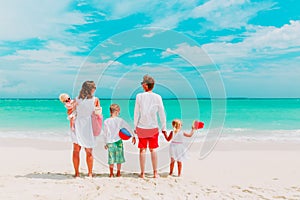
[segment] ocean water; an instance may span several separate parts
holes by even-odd
[[[204,129],[198,131],[202,139],[214,129],[222,130],[220,139],[241,140],[285,140],[300,141],[300,99],[233,99],[221,100],[199,99],[174,99],[172,100],[163,100],[167,117],[167,129],[171,129],[171,121],[176,118],[183,120],[183,129],[189,131],[193,120],[199,120],[205,123]],[[37,138],[65,140],[69,139],[69,122],[67,118],[66,110],[61,102],[55,99],[0,99],[0,137]],[[109,105],[112,103],[118,103],[121,108],[121,112],[120,117],[124,118],[133,127],[133,120],[134,100],[101,100],[104,118],[109,117]]]

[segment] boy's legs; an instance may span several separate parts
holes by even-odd
[[[144,148],[140,148],[140,157],[139,155],[140,159],[140,167],[141,171],[140,178],[145,178],[145,165],[146,153],[146,149]]]
[[[109,167],[110,173],[109,177],[114,177],[113,171],[114,165],[115,164],[110,164]]]
[[[153,170],[153,177],[156,178],[158,177],[157,168],[157,153],[155,149],[150,149],[151,154],[151,158]]]
[[[153,177],[156,178],[159,176],[157,172],[157,156],[156,147],[157,149],[159,145],[158,144],[158,133],[153,136],[154,137],[149,138],[149,147],[151,155],[151,158],[153,170]]]
[[[117,166],[117,175],[115,176],[120,177],[121,175],[121,171],[120,173],[121,169],[121,163],[118,163]]]
[[[79,171],[80,155],[79,155],[81,148],[82,147],[77,144],[73,143],[73,157],[72,157],[74,169],[75,170],[75,174],[74,177],[79,177]]]

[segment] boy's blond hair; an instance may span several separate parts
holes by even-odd
[[[111,104],[110,109],[110,113],[113,113],[117,111],[120,111],[120,106],[117,104]]]

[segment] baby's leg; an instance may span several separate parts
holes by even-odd
[[[171,157],[170,167],[170,171],[169,175],[172,175],[173,173],[174,165],[175,161],[173,157]]]

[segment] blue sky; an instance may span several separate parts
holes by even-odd
[[[41,1],[33,0],[11,0],[0,6],[0,98],[55,98],[63,91],[75,96],[83,80],[93,80],[97,82],[97,96],[104,98],[115,97],[132,97],[141,90],[139,83],[145,73],[155,76],[157,83],[155,90],[164,97],[275,97],[300,97],[300,11],[299,13],[300,1],[294,0],[212,0],[208,1],[202,0],[155,1],[151,0],[111,1],[101,1],[65,0],[59,1],[45,0]]]

